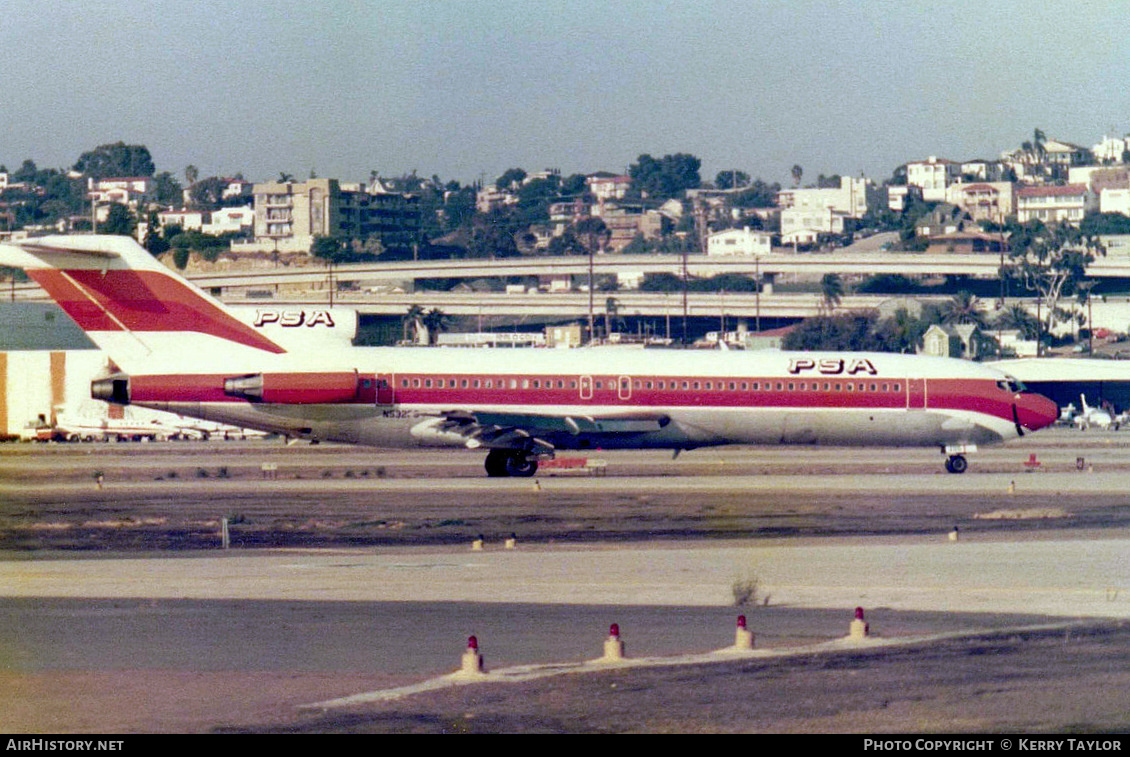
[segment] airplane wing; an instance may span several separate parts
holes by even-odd
[[[607,416],[562,415],[510,412],[454,410],[443,413],[443,430],[464,435],[468,448],[508,448],[530,446],[552,452],[554,445],[548,440],[560,435],[598,437],[605,435],[640,434],[659,431],[671,421],[665,414],[638,414]]]

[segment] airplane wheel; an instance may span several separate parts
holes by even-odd
[[[485,462],[485,467],[488,477],[506,477],[510,475],[507,469],[507,459],[508,455],[506,450],[490,450],[487,455]]]
[[[532,477],[536,472],[538,465],[536,460],[527,460],[525,452],[517,450],[509,450],[498,449],[489,451],[485,463],[485,468],[489,477]]]
[[[949,473],[959,474],[964,473],[967,469],[968,464],[963,455],[955,455],[947,458],[945,465],[946,469]]]
[[[515,451],[506,457],[506,469],[508,475],[518,477],[531,477],[537,472],[538,464],[536,460],[530,460],[526,459],[526,453],[519,451]]]

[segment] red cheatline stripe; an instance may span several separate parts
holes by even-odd
[[[191,288],[172,277],[156,271],[112,270],[106,272],[85,270],[60,271],[40,269],[29,271],[29,275],[86,331],[193,332],[206,334],[273,353],[281,353],[285,350],[204,298]]]
[[[888,393],[800,391],[678,391],[638,390],[628,399],[618,399],[614,388],[596,392],[592,400],[580,400],[577,389],[538,388],[530,389],[454,387],[436,388],[395,388],[395,404],[445,406],[453,409],[489,406],[526,406],[533,412],[552,415],[558,408],[591,406],[593,410],[630,412],[657,408],[839,410],[906,410],[905,383],[901,391]],[[345,401],[326,401],[332,395],[342,396],[341,386],[354,380],[351,373],[273,373],[265,375],[265,387],[276,387],[263,401],[302,404],[319,403],[373,405],[376,399],[376,386],[361,384],[353,400]],[[245,402],[241,399],[223,394],[224,380],[231,375],[206,375],[153,375],[131,377],[131,394],[134,402]],[[929,409],[960,410],[1011,420],[1011,404],[995,395],[996,385],[992,381],[931,380]],[[483,379],[479,376],[444,376],[445,381]],[[571,379],[578,378],[551,376],[542,380]],[[413,378],[425,379],[425,374],[413,374]]]

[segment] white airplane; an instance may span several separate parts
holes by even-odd
[[[92,382],[94,398],[306,439],[381,446],[453,446],[487,449],[485,466],[489,476],[530,476],[558,450],[663,448],[678,451],[723,444],[783,444],[869,446],[936,446],[947,456],[946,469],[957,474],[967,469],[966,452],[1046,427],[1059,417],[1055,404],[994,369],[962,360],[885,353],[572,349],[454,349],[354,347],[334,338],[321,349],[273,339],[160,263],[131,238],[88,235],[43,237],[0,245],[0,265],[24,268],[124,372]],[[328,329],[331,315],[319,311],[280,315],[296,329]]]
[[[1100,408],[1090,407],[1082,393],[1080,396],[1083,410],[1079,414],[1074,417],[1073,421],[1080,430],[1085,430],[1093,426],[1105,430],[1109,429],[1114,422],[1113,416],[1108,412]]]

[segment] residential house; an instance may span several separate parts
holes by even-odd
[[[735,255],[750,256],[770,254],[772,235],[766,232],[743,228],[729,229],[711,234],[707,237],[707,255]]]
[[[586,185],[598,202],[620,200],[626,197],[631,186],[631,180],[629,176],[600,173],[586,176]]]
[[[567,228],[592,214],[592,206],[581,197],[549,204],[548,212],[550,221],[550,232],[553,237],[561,236]]]
[[[911,185],[890,185],[886,187],[887,199],[885,205],[890,211],[897,213],[901,213],[907,210],[913,200],[922,200],[922,191],[920,187]]]
[[[1105,258],[1110,259],[1114,258],[1125,259],[1130,258],[1130,234],[1117,234],[1113,235],[1099,235],[1099,242],[1105,251]]]
[[[1120,213],[1124,215],[1130,216],[1130,189],[1116,189],[1110,188],[1102,191],[1100,195],[1099,204],[1099,211],[1102,213]]]
[[[1000,254],[1008,248],[1004,234],[985,232],[978,229],[966,229],[965,230],[930,236],[927,253],[932,254],[958,253],[967,254]]]
[[[989,161],[981,159],[961,162],[961,177],[963,181],[978,182],[998,182],[1003,181],[1007,172],[1005,167],[1000,161]]]
[[[1035,219],[1045,223],[1080,223],[1087,212],[1097,208],[1098,202],[1085,184],[1070,184],[1020,187],[1017,191],[1017,218],[1021,224]]]
[[[849,218],[861,218],[867,214],[870,182],[863,178],[841,177],[839,188],[801,188],[781,190],[777,195],[778,205],[782,210],[799,210],[804,211],[821,208],[830,208]]]
[[[513,192],[492,185],[479,189],[476,193],[476,209],[478,213],[488,214],[498,209],[517,204],[520,199]]]
[[[1122,165],[1112,166],[1085,166],[1069,168],[1067,184],[1083,184],[1087,185],[1092,194],[1097,197],[1107,189],[1130,189],[1130,166]]]
[[[151,177],[116,177],[96,180],[92,178],[88,180],[88,195],[97,210],[95,216],[100,223],[107,218],[110,204],[123,205],[138,213],[156,198],[156,181]]]
[[[1123,163],[1123,156],[1130,147],[1130,134],[1122,138],[1109,137],[1104,135],[1103,140],[1091,148],[1091,153],[1098,162],[1105,164],[1119,164]]]
[[[924,200],[934,202],[942,202],[946,200],[946,190],[948,186],[961,178],[962,164],[953,161],[931,156],[923,161],[914,161],[906,163],[907,185],[920,188]]]
[[[819,243],[822,236],[844,233],[848,216],[844,213],[828,207],[803,209],[789,209],[781,211],[781,245],[788,246],[812,245]]]
[[[1061,180],[1066,178],[1071,167],[1088,165],[1092,160],[1092,153],[1086,148],[1055,139],[1046,139],[1039,143],[1030,144],[1028,147],[1002,153],[1002,161],[1014,171],[1018,180],[1034,183],[1042,183],[1052,180]]]
[[[780,208],[781,238],[784,245],[816,244],[822,235],[843,234],[849,227],[849,220],[861,219],[867,213],[870,200],[874,197],[870,182],[863,178],[841,177],[839,188],[811,188],[782,190],[777,197]]]
[[[924,333],[922,339],[923,344],[918,353],[941,357],[962,357],[975,360],[979,355],[980,334],[978,328],[975,324],[958,324],[948,325],[932,324]]]
[[[1011,182],[980,182],[976,183],[956,183],[947,188],[946,201],[965,211],[974,221],[988,221],[1002,225],[1015,211],[1015,185]]]
[[[611,251],[618,252],[628,245],[639,233],[646,240],[658,239],[670,231],[673,227],[671,220],[657,210],[642,203],[607,202],[593,207],[593,215],[600,217],[610,233],[608,247]]]
[[[967,226],[976,227],[970,214],[955,205],[943,203],[937,206],[930,212],[920,218],[915,225],[917,237],[932,237],[965,231]]]
[[[243,207],[228,207],[217,210],[210,213],[210,222],[205,223],[201,230],[205,233],[219,236],[225,234],[242,234],[249,235],[253,233],[255,216],[254,208],[250,206]]]

